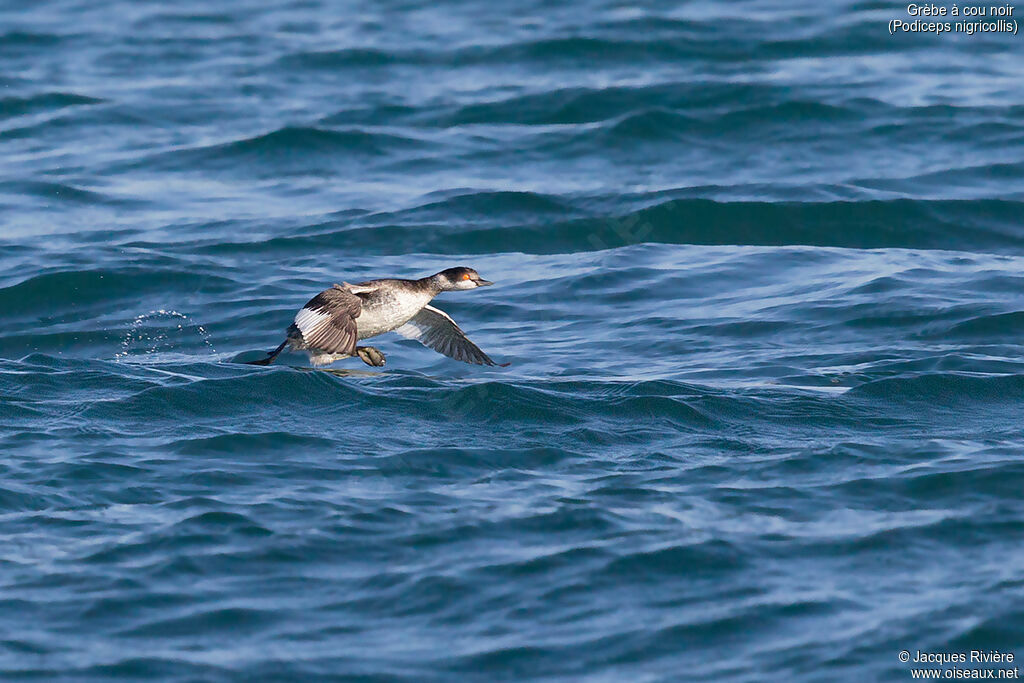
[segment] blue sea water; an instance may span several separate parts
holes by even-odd
[[[909,680],[898,651],[1024,650],[1024,224],[1024,38],[1003,34],[888,34],[887,21],[907,17],[905,4],[881,1],[483,2],[269,0],[159,2],[0,2],[0,673],[5,680],[728,681]],[[317,372],[297,353],[266,369],[242,364],[276,346],[300,304],[333,281],[422,276],[455,264],[474,267],[496,287],[443,295],[436,301],[505,369],[462,365],[406,340],[381,338],[389,364],[379,372],[353,359]]]

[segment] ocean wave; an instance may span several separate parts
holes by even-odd
[[[135,300],[149,293],[164,292],[180,288],[195,290],[226,291],[234,284],[231,279],[223,276],[180,269],[125,268],[57,271],[35,275],[15,284],[0,288],[0,306],[11,318],[27,316],[46,316],[54,312],[54,301],[64,301],[70,291],[74,293],[74,306],[80,310],[93,306],[107,305],[115,301]]]
[[[952,325],[934,334],[947,339],[969,339],[986,342],[991,344],[1001,342],[1018,343],[1024,336],[1024,312],[1014,311],[980,315],[972,315],[967,319]]]
[[[851,389],[849,393],[850,397],[868,397],[896,401],[926,402],[931,405],[947,407],[968,406],[973,404],[994,402],[1018,406],[1024,399],[1024,375],[995,375],[983,376],[959,372],[937,372],[933,373],[921,373],[910,376],[885,378],[867,382]]]
[[[629,114],[615,122],[604,130],[603,138],[608,142],[619,141],[627,144],[633,141],[662,141],[690,134],[706,133],[708,126],[696,119],[668,110],[659,108],[641,111]]]
[[[50,92],[23,97],[6,97],[0,98],[0,120],[32,113],[47,111],[54,111],[68,107],[101,104],[106,100],[72,93]]]
[[[363,157],[383,157],[397,150],[409,150],[421,148],[424,143],[411,137],[359,129],[333,130],[304,126],[282,128],[266,133],[230,142],[164,152],[132,162],[134,168],[160,168],[170,170],[193,170],[197,163],[212,168],[227,168],[242,173],[251,173],[251,167],[264,168],[267,172],[280,171],[282,164],[294,163],[302,166],[314,160],[330,164],[344,164],[350,162],[353,154]]]
[[[578,201],[575,210],[592,216],[540,222],[534,216],[529,223],[501,225],[501,213],[487,214],[488,205],[515,212],[516,204],[529,214],[539,206],[553,214],[572,211],[573,203],[528,193],[482,193],[432,202],[424,207],[317,224],[315,233],[254,242],[220,242],[199,248],[208,253],[240,252],[311,251],[333,241],[366,254],[438,253],[483,254],[499,251],[544,254],[591,252],[645,243],[664,244],[777,246],[797,245],[865,249],[899,248],[956,250],[965,246],[965,238],[973,249],[1007,253],[1024,253],[1024,231],[1018,230],[1014,219],[1024,203],[1014,200],[914,200],[908,199],[810,202],[720,201],[692,198],[668,199],[626,214],[596,217]],[[419,221],[448,213],[447,225],[424,225]]]
[[[375,458],[372,463],[375,473],[390,475],[438,476],[442,477],[465,476],[474,472],[485,475],[502,470],[524,470],[554,467],[567,460],[579,457],[576,453],[559,448],[545,447],[518,449],[493,448],[449,448],[411,449]]]
[[[320,69],[333,70],[348,67],[367,67],[393,64],[403,61],[403,53],[391,49],[387,50],[370,48],[345,48],[347,49],[296,52],[277,58],[276,66],[290,72],[296,69]]]
[[[786,95],[778,89],[763,85],[723,83],[699,84],[684,81],[640,86],[612,86],[600,88],[579,87],[559,88],[508,97],[496,101],[464,105],[427,121],[443,127],[470,124],[506,124],[557,125],[589,123],[619,118],[644,109],[664,109],[680,116],[693,117],[702,112],[713,112],[716,108],[734,106],[736,101],[769,104]]]
[[[42,200],[48,204],[56,202],[74,207],[91,205],[128,206],[140,204],[135,200],[116,197],[105,193],[84,189],[65,183],[48,181],[28,180],[0,182],[0,196],[6,195],[19,198],[30,197]]]
[[[289,70],[334,70],[344,68],[362,68],[406,64],[462,67],[542,61],[546,64],[585,61],[618,62],[654,62],[664,58],[678,58],[694,54],[694,45],[674,40],[627,40],[589,36],[559,37],[494,44],[457,46],[449,50],[405,49],[384,49],[369,47],[357,47],[334,50],[299,51],[277,58],[276,67]]]
[[[68,40],[69,36],[37,31],[9,30],[0,35],[0,54],[12,56],[23,56],[37,50],[51,50]]]
[[[678,429],[707,428],[716,422],[710,411],[693,399],[703,393],[692,388],[678,388],[675,395],[666,395],[663,389],[649,395],[641,381],[625,395],[601,397],[603,384],[543,383],[485,381],[466,386],[431,379],[418,389],[405,375],[371,374],[362,380],[358,374],[336,376],[329,372],[297,372],[284,366],[265,371],[246,372],[238,375],[197,380],[169,386],[146,387],[130,396],[121,394],[86,407],[86,417],[99,421],[131,416],[173,420],[185,413],[200,421],[215,420],[222,416],[261,410],[273,405],[287,413],[330,414],[336,405],[349,405],[351,410],[378,410],[383,415],[400,415],[405,419],[433,415],[445,423],[471,420],[479,424],[519,422],[571,426],[584,424],[587,416],[600,415],[615,421],[640,419],[664,423]]]

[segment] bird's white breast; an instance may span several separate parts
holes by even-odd
[[[429,303],[432,297],[427,294],[405,291],[393,291],[379,290],[368,297],[356,322],[359,340],[392,331],[404,324]]]

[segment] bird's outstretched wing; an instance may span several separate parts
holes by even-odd
[[[327,353],[353,355],[355,351],[357,340],[357,328],[355,320],[361,313],[362,301],[346,287],[336,285],[332,288],[321,292],[304,305],[294,318],[294,323],[307,347]]]
[[[414,339],[431,349],[451,358],[472,364],[496,366],[496,363],[471,341],[453,320],[445,312],[428,305],[406,323],[394,331],[407,338]]]

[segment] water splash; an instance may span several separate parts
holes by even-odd
[[[194,323],[188,315],[172,310],[160,309],[136,316],[129,326],[120,345],[120,351],[115,354],[115,359],[124,359],[137,356],[150,356],[154,354],[170,352],[182,346],[186,339],[193,334],[198,335],[205,346],[213,354],[217,353],[211,341],[211,336],[202,325]]]

